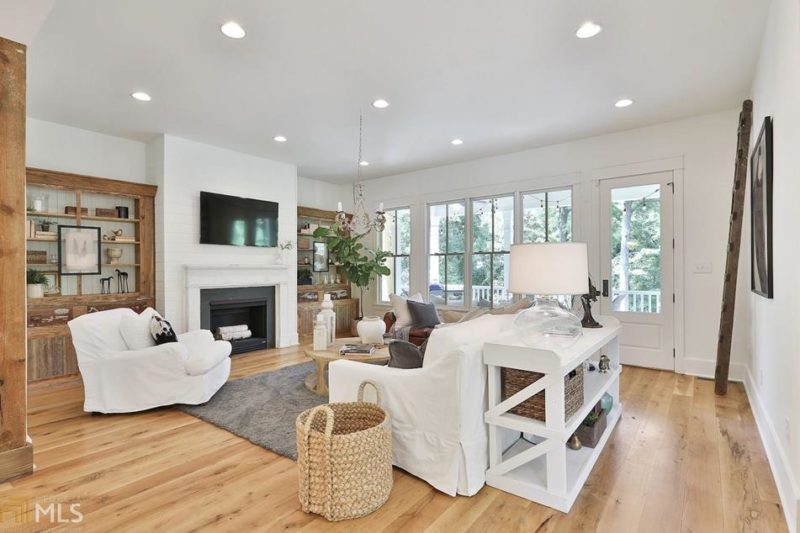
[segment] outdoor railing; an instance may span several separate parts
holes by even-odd
[[[623,290],[613,289],[614,296],[613,301],[615,310],[625,312],[652,313],[659,313],[661,310],[661,292],[658,290],[645,291],[639,290]]]

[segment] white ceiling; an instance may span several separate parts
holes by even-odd
[[[354,180],[359,110],[364,110],[366,177],[374,177],[529,148],[738,106],[749,91],[769,2],[748,0],[507,0],[491,2],[484,0],[225,0],[58,0],[29,52],[29,114],[33,117],[139,140],[165,133],[296,164],[300,175],[335,182]],[[217,28],[230,18],[239,21],[249,33],[244,40],[228,40]],[[577,40],[573,33],[588,18],[603,24],[604,32],[591,40]],[[154,100],[146,105],[128,97],[133,90],[149,91]],[[634,98],[635,106],[617,110],[612,104],[621,97]],[[392,104],[385,110],[372,109],[370,102],[381,96]],[[276,133],[289,137],[282,145],[271,141]],[[459,148],[448,143],[454,136],[465,140]]]

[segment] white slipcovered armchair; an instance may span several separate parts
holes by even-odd
[[[85,390],[84,410],[88,412],[111,413],[135,412],[172,404],[200,404],[209,400],[227,380],[229,375],[231,346],[229,342],[215,340],[210,331],[200,330],[178,335],[178,341],[155,346],[153,339],[141,339],[141,343],[132,343],[128,332],[125,339],[121,331],[121,323],[125,317],[141,317],[131,309],[121,308],[82,315],[70,321],[69,325]],[[145,324],[155,311],[149,309],[142,313]],[[129,348],[126,339],[135,346]]]
[[[437,489],[452,496],[456,494],[473,495],[483,487],[488,463],[487,429],[482,419],[486,408],[486,371],[482,359],[483,343],[513,335],[512,326],[514,315],[485,315],[476,319],[435,329],[429,338],[422,369],[401,369],[342,360],[332,362],[329,366],[330,402],[355,402],[359,384],[366,379],[376,382],[380,388],[383,405],[391,417],[393,438],[393,464],[426,481]]]

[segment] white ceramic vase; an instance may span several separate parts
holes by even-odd
[[[44,284],[27,284],[27,294],[28,298],[44,298]]]
[[[383,344],[383,335],[387,329],[381,317],[375,316],[366,316],[357,323],[357,331],[362,343],[365,344]]]

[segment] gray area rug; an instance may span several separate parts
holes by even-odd
[[[306,389],[304,382],[306,376],[314,371],[314,363],[308,362],[257,375],[227,382],[208,403],[196,406],[178,405],[179,409],[283,456],[296,460],[296,436],[295,421],[298,415],[305,410],[327,402],[327,397],[319,396]]]

